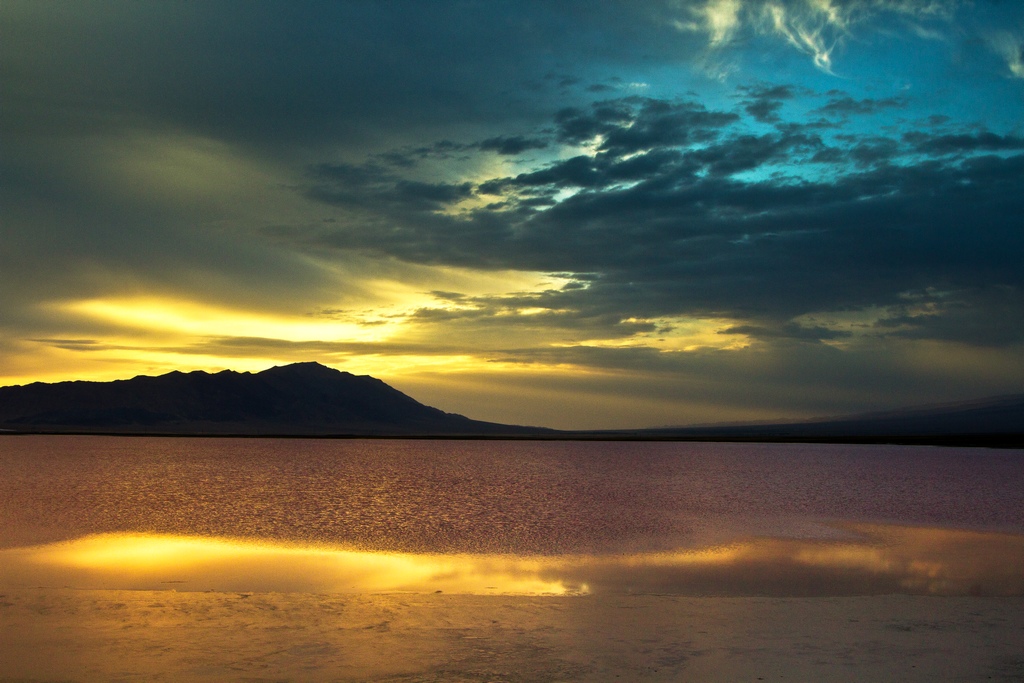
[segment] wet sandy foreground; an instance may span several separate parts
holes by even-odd
[[[0,590],[0,681],[19,681],[815,681],[1024,681],[1024,598],[894,596],[779,598],[642,595],[510,596],[428,594],[341,594],[198,592],[16,588]]]

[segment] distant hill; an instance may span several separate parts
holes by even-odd
[[[937,443],[962,442],[1020,447],[1024,442],[1024,393],[963,402],[922,406],[894,410],[796,422],[740,425],[732,424],[643,430],[645,436],[667,438],[702,438],[785,441],[791,440],[878,441]]]
[[[493,437],[563,439],[715,440],[928,443],[1024,447],[1024,394],[800,422],[596,431],[565,431],[482,422],[426,406],[377,379],[335,370],[312,361],[270,368],[258,373],[224,371],[214,374],[198,371],[107,382],[72,381],[51,384],[41,383],[0,388],[0,431],[45,433],[168,434],[221,435]]]
[[[199,371],[184,373],[176,371],[156,377],[144,376],[109,382],[70,381],[51,384],[41,383],[0,388],[0,429],[33,432],[291,435],[364,435],[397,436],[537,434],[545,430],[481,422],[426,406],[375,378],[338,371],[313,361],[270,368],[258,373],[224,371],[214,374]]]

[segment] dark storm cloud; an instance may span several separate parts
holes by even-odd
[[[483,194],[497,195],[511,189],[532,193],[542,193],[563,188],[601,188],[625,182],[645,180],[669,169],[680,170],[685,159],[683,154],[675,150],[657,150],[636,155],[626,159],[604,154],[593,157],[585,155],[576,156],[554,164],[542,170],[521,174],[513,178],[494,179],[479,185],[478,190]]]
[[[842,339],[851,336],[850,331],[834,330],[820,326],[803,326],[790,322],[772,327],[753,325],[738,325],[721,330],[719,334],[740,334],[763,340],[784,339],[799,339],[812,341]]]
[[[848,157],[857,165],[861,167],[869,167],[887,163],[897,159],[901,151],[899,143],[892,139],[881,137],[870,137],[854,142],[848,151]]]
[[[529,150],[536,150],[548,148],[548,142],[541,139],[529,138],[522,136],[500,136],[483,140],[477,144],[478,148],[485,151],[493,151],[502,155],[517,155]]]
[[[429,145],[423,145],[391,150],[374,155],[375,158],[384,163],[399,167],[410,168],[425,160],[445,160],[466,158],[466,152],[474,148],[474,145],[461,144],[450,140],[441,140]]]
[[[809,311],[870,305],[890,301],[901,291],[930,286],[981,286],[1003,284],[1019,287],[1024,283],[1014,257],[1024,245],[1024,235],[1010,227],[1024,206],[1024,157],[983,157],[952,168],[927,163],[912,168],[885,168],[851,175],[833,183],[773,184],[769,182],[746,183],[711,177],[680,183],[670,177],[614,192],[580,194],[529,220],[518,232],[541,253],[546,239],[573,243],[572,255],[560,262],[604,271],[607,277],[591,285],[591,294],[610,289],[634,289],[641,308],[664,313],[675,310],[745,316],[764,314],[786,317]]]
[[[699,49],[660,17],[626,3],[461,1],[453,2],[246,2],[233,0],[200,3],[78,2],[55,9],[52,4],[12,0],[5,15],[0,55],[5,66],[2,86],[5,131],[29,131],[52,129],[105,131],[154,121],[253,146],[342,140],[351,147],[420,136],[425,130],[528,118],[548,108],[562,90],[580,81],[576,68],[595,54],[624,65],[642,59],[668,62]],[[553,68],[569,70],[536,91],[527,84]],[[644,33],[644,53],[638,57],[633,48],[637,31]]]
[[[112,118],[127,102],[137,117],[172,123],[226,139],[273,142],[285,139],[357,139],[381,128],[441,123],[455,111],[478,113],[481,118],[498,114],[489,107],[495,82],[515,82],[515,72],[480,39],[515,24],[515,18],[501,12],[482,14],[453,4],[406,3],[399,14],[387,3],[106,3],[100,6],[78,3],[62,8],[63,22],[52,22],[44,5],[23,15],[23,31],[10,30],[7,53],[17,50],[35,58],[40,43],[60,49],[33,64],[29,75],[44,79],[52,89],[49,94],[72,106],[62,109],[100,128],[124,125],[125,121]],[[17,78],[5,79],[8,88],[30,89],[32,84]],[[443,82],[457,82],[469,87],[445,88]],[[380,46],[387,45],[387,58],[381,58]]]
[[[377,211],[388,209],[401,213],[435,212],[473,195],[472,183],[431,183],[405,179],[375,164],[369,163],[360,165],[346,164],[320,164],[310,169],[309,174],[317,183],[307,191],[310,197],[328,203],[352,208],[356,207]]]
[[[754,118],[758,121],[764,123],[773,123],[781,120],[778,113],[782,106],[782,101],[775,99],[760,99],[745,105],[744,109]]]
[[[559,140],[563,143],[580,144],[601,136],[597,150],[617,155],[629,154],[657,147],[678,145],[690,142],[704,142],[714,138],[720,129],[738,120],[736,113],[709,111],[699,102],[671,102],[649,98],[632,97],[595,103],[589,109],[567,108],[560,111],[555,116]]]
[[[764,123],[773,123],[781,121],[779,114],[784,102],[795,97],[794,87],[786,85],[776,86],[741,87],[740,91],[745,93],[749,99],[744,102],[744,110],[757,121]]]
[[[870,115],[885,109],[898,108],[903,108],[907,106],[907,102],[904,98],[896,97],[877,99],[868,98],[857,100],[849,96],[833,97],[827,104],[815,110],[819,113],[844,116],[851,115]]]
[[[998,286],[994,287],[981,287],[966,291],[918,294],[912,303],[892,307],[891,315],[876,323],[880,331],[889,336],[913,339],[936,339],[986,347],[1012,346],[1024,343],[1024,289],[1018,287]]]
[[[983,291],[1024,292],[1024,282],[1016,255],[1024,251],[1024,235],[1013,227],[1024,213],[1024,155],[986,154],[1016,150],[1017,138],[984,134],[908,134],[899,139],[847,133],[826,140],[800,126],[779,126],[778,132],[756,136],[743,131],[736,113],[711,110],[689,102],[661,102],[646,98],[626,98],[558,112],[553,119],[561,141],[576,144],[597,139],[596,152],[550,163],[546,168],[479,184],[475,193],[506,199],[459,215],[390,215],[387,234],[361,229],[357,220],[323,240],[329,244],[385,253],[415,262],[601,274],[585,283],[543,294],[521,305],[573,312],[580,317],[608,316],[609,321],[684,315],[722,317],[745,321],[726,332],[764,339],[835,340],[850,336],[848,331],[792,320],[807,313],[881,307],[902,324],[879,324],[871,334],[949,339],[958,311],[971,310],[971,323],[961,326],[961,339],[981,341],[988,332],[1002,343],[1015,343],[1014,324],[998,321],[1002,307]],[[930,288],[953,292],[942,306],[925,313],[901,313],[905,293]],[[829,169],[823,176],[799,174],[810,166]],[[573,323],[563,314],[550,319],[571,329]],[[778,99],[789,90],[756,91]],[[958,159],[942,160],[954,149],[963,153]],[[555,200],[565,190],[576,194]]]
[[[799,134],[784,134],[780,135],[740,135],[687,155],[687,160],[697,164],[710,175],[719,176],[727,176],[754,169],[774,162],[798,160],[800,154],[811,154],[823,148],[824,144],[818,136]]]
[[[918,132],[912,132],[904,134],[903,139],[914,147],[916,151],[931,155],[947,155],[973,153],[984,151],[992,152],[1001,151],[1018,151],[1024,149],[1024,138],[1014,135],[999,135],[995,133],[986,131],[978,133],[935,135]]]
[[[375,159],[390,165],[403,168],[410,168],[425,160],[467,160],[472,158],[472,152],[477,150],[495,153],[502,156],[516,156],[528,151],[548,149],[550,141],[542,137],[529,137],[521,135],[510,136],[497,136],[470,143],[460,143],[449,140],[442,140],[429,145],[414,146],[392,150],[374,155]]]

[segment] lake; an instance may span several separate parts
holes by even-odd
[[[877,594],[1024,595],[1024,452],[1011,450],[865,445],[412,440],[221,439],[75,436],[6,436],[0,439],[0,586],[46,585],[91,588],[353,592],[390,591],[523,594],[664,593],[687,595],[869,595]]]

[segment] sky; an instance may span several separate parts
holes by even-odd
[[[1024,392],[1024,4],[1011,0],[782,0],[516,1],[186,2],[1,0],[0,16],[0,385],[77,379],[108,380],[178,371],[254,371],[301,360],[377,377],[425,403],[477,419],[563,428],[619,428],[804,418]]]

